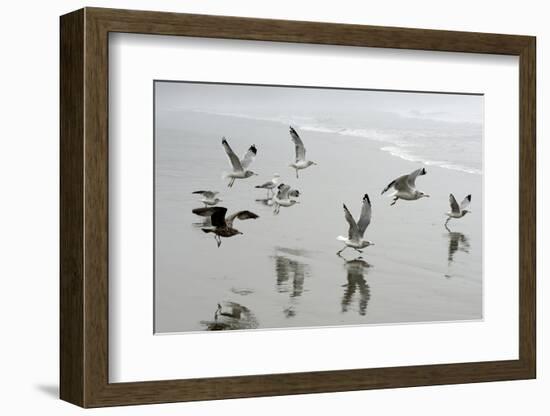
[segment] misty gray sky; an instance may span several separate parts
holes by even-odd
[[[314,115],[324,117],[355,118],[359,115],[378,121],[384,121],[391,124],[396,121],[415,124],[415,120],[420,121],[437,121],[483,125],[483,96],[475,95],[446,94],[358,90],[258,86],[234,84],[209,84],[156,81],[155,86],[157,112],[161,114],[165,111],[191,110],[212,112],[246,114],[257,116],[273,116],[290,115],[299,117]]]

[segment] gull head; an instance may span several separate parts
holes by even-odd
[[[425,197],[430,197],[430,195],[428,194],[426,194],[420,191],[416,191],[416,195],[417,199],[419,199]]]
[[[317,165],[317,163],[312,161],[307,161],[307,166],[316,165]]]
[[[258,174],[254,172],[247,170],[244,174],[245,178],[248,178],[252,176],[258,176]]]

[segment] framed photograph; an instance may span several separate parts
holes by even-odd
[[[91,8],[61,16],[61,352],[61,399],[85,407],[93,407],[524,379],[536,378],[535,256],[536,246],[535,37]]]

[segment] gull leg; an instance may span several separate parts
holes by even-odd
[[[217,247],[219,248],[221,244],[221,240],[220,236],[216,235],[215,237],[216,239]]]
[[[359,249],[355,249],[357,252],[362,253],[363,251]]]
[[[349,247],[347,246],[345,246],[335,254],[339,255],[346,249]]]
[[[228,187],[232,187],[235,181],[235,178],[231,178],[230,182],[228,183]]]
[[[296,176],[297,180],[299,177],[298,173],[298,169],[296,169]]]
[[[445,225],[446,229],[447,228],[447,224],[448,224],[451,218],[452,217],[448,217],[444,225]]]
[[[389,205],[391,206],[395,205],[396,201],[397,203],[398,198],[396,197],[395,196],[391,204]]]

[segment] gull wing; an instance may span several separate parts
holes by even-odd
[[[247,169],[254,160],[257,153],[257,149],[254,144],[250,146],[248,150],[243,157],[243,158],[240,162],[241,165],[243,169]]]
[[[291,188],[289,185],[281,184],[278,187],[277,199],[278,198],[280,200],[288,199],[289,197],[289,193],[291,189]]]
[[[406,191],[410,190],[410,187],[408,183],[408,179],[409,175],[402,175],[388,184],[382,191],[381,194],[383,194],[393,187],[395,190],[402,191]]]
[[[256,214],[252,212],[246,210],[242,210],[232,214],[226,218],[226,222],[229,228],[233,226],[233,221],[236,219],[242,220],[259,218],[260,217]]]
[[[368,194],[364,194],[363,203],[361,212],[359,220],[357,224],[358,230],[361,237],[363,237],[366,229],[370,223],[372,214],[371,203]]]
[[[303,143],[300,137],[296,131],[292,126],[290,126],[289,131],[292,140],[295,145],[296,161],[297,162],[303,160],[305,160],[305,153],[306,151]]]
[[[207,207],[205,208],[201,208],[193,209],[192,212],[197,215],[211,218],[211,222],[212,226],[217,227],[222,227],[226,225],[226,221],[225,216],[228,208],[222,207]]]
[[[421,168],[414,171],[407,176],[407,183],[410,188],[414,189],[415,187],[415,182],[417,177],[423,175],[427,173],[425,168]]]
[[[451,211],[454,213],[460,213],[460,209],[458,204],[453,194],[450,194],[449,196],[449,200],[451,208]]]
[[[219,192],[213,191],[209,191],[202,190],[198,191],[195,191],[191,193],[194,194],[198,194],[202,195],[206,198],[210,199],[215,197]]]
[[[351,214],[345,204],[343,204],[343,206],[345,214],[346,221],[347,221],[349,225],[348,236],[349,240],[357,241],[360,240],[361,236],[358,226],[356,222]]]
[[[240,161],[237,156],[231,148],[225,137],[222,140],[222,144],[229,158],[234,171],[237,172],[242,172],[243,168]]]
[[[467,209],[470,204],[471,200],[471,194],[468,194],[463,200],[460,205],[460,211]]]

